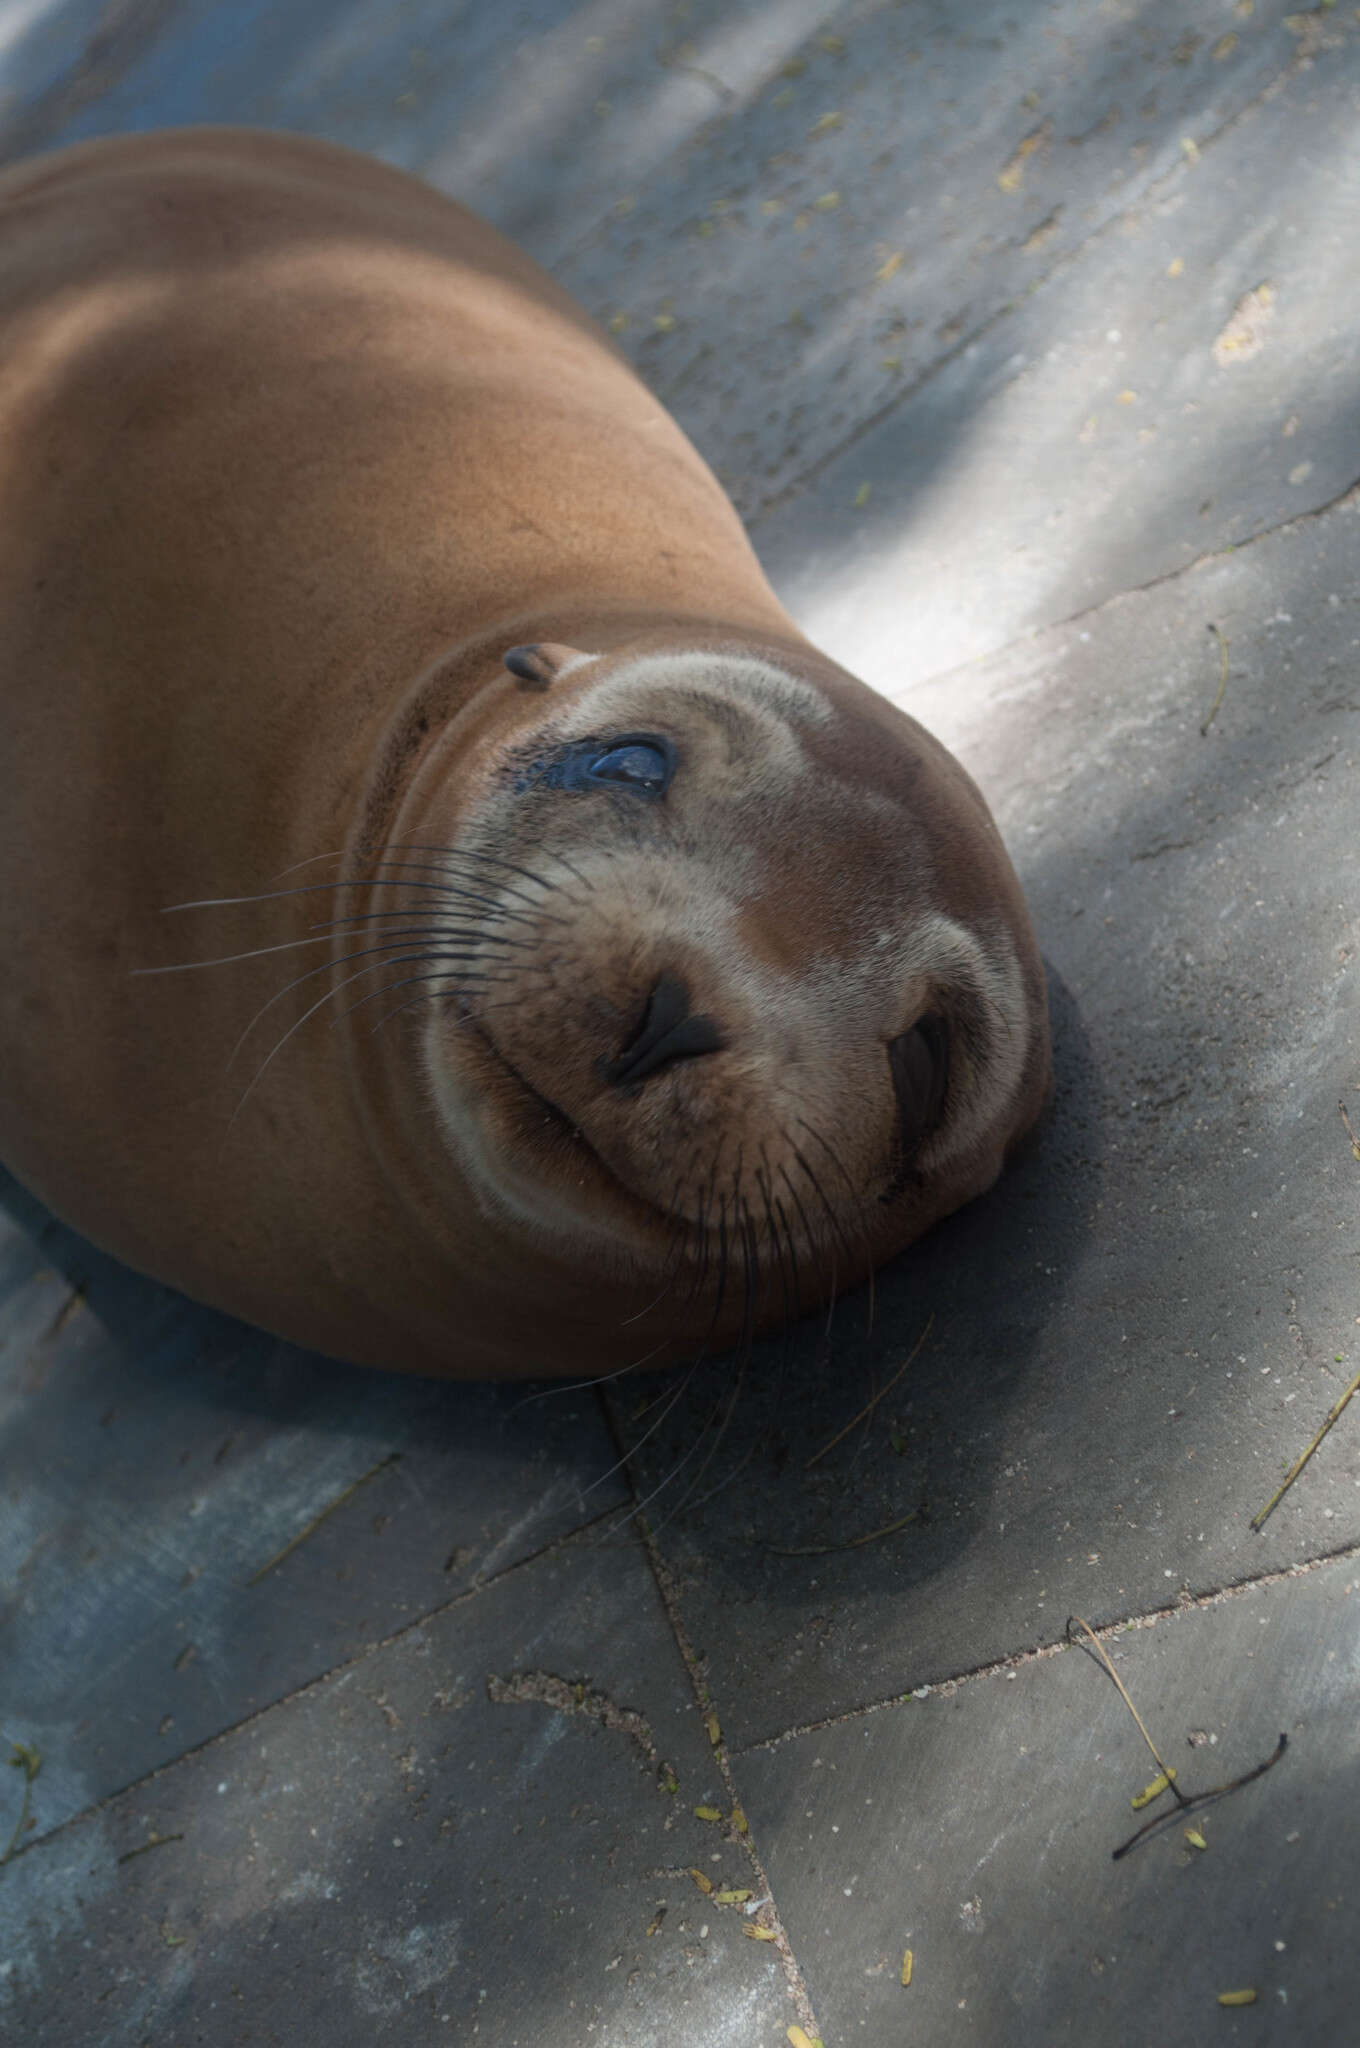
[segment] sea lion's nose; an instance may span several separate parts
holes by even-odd
[[[667,972],[660,976],[648,996],[641,1024],[633,1037],[614,1058],[600,1061],[599,1070],[605,1080],[621,1090],[633,1087],[665,1066],[722,1049],[724,1041],[713,1018],[691,1013],[689,991],[680,976]]]

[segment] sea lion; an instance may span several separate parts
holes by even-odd
[[[71,1224],[133,1266],[294,1341],[360,1363],[466,1376],[615,1371],[721,1348],[831,1296],[991,1183],[1042,1107],[1050,1071],[1043,971],[1015,875],[975,785],[935,739],[808,644],[770,591],[735,513],[707,466],[601,332],[524,254],[430,187],[345,150],[296,137],[207,129],[95,143],[19,165],[0,178],[0,742],[0,1153]]]

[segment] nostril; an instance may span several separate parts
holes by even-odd
[[[713,1018],[691,1014],[688,989],[680,977],[667,973],[661,975],[650,993],[639,1030],[614,1059],[600,1061],[599,1070],[606,1081],[619,1088],[631,1087],[671,1063],[722,1050],[724,1042]]]
[[[898,1112],[898,1137],[904,1155],[909,1158],[941,1121],[948,1087],[949,1073],[949,1032],[946,1020],[937,1013],[925,1013],[910,1029],[890,1042],[887,1051]]]

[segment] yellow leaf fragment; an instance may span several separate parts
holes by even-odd
[[[1208,1845],[1206,1840],[1198,1829],[1188,1827],[1184,1832],[1186,1841],[1194,1848],[1198,1850],[1206,1850]]]
[[[1259,353],[1266,344],[1267,333],[1275,316],[1277,294],[1273,285],[1267,280],[1246,293],[1238,300],[1228,321],[1212,344],[1211,354],[1220,367],[1247,360]]]
[[[722,1815],[719,1809],[709,1806],[696,1806],[693,1810],[695,1817],[703,1821],[711,1823],[722,1821]]]
[[[738,1834],[744,1835],[748,1833],[748,1823],[742,1808],[738,1805],[733,1807],[730,1818],[731,1824]]]
[[[875,281],[881,283],[889,281],[901,267],[904,260],[904,252],[897,251],[889,254],[879,266],[875,273]]]
[[[653,316],[653,324],[655,329],[662,332],[668,332],[675,328],[676,318],[672,313],[660,313]]]
[[[713,1892],[713,1885],[711,1879],[702,1871],[696,1867],[691,1867],[688,1872],[702,1893],[710,1896]]]
[[[1141,1810],[1164,1792],[1177,1775],[1176,1770],[1172,1768],[1160,1774],[1138,1794],[1131,1797],[1131,1806],[1134,1811]]]
[[[705,1727],[711,1744],[716,1748],[721,1743],[721,1731],[719,1719],[716,1714],[708,1714],[705,1719]]]
[[[774,1930],[748,1922],[742,1926],[742,1934],[751,1939],[766,1942],[772,1942],[778,1939]]]
[[[865,481],[859,486],[853,500],[853,509],[863,509],[869,501],[872,491],[872,482]]]
[[[1175,257],[1167,266],[1166,275],[1170,278],[1176,278],[1182,275],[1184,271],[1184,260],[1180,257]]]
[[[904,1951],[900,1971],[900,1982],[902,1987],[906,1988],[911,1984],[913,1973],[914,1962],[913,1951],[909,1948]]]
[[[1017,146],[1011,157],[998,175],[997,182],[999,189],[1008,194],[1017,191],[1022,184],[1026,159],[1050,140],[1053,132],[1053,121],[1050,117],[1024,137]]]
[[[827,133],[839,128],[844,120],[841,111],[830,111],[823,114],[814,125],[810,132],[813,137]]]
[[[813,201],[813,209],[818,211],[827,212],[837,209],[842,201],[839,191],[833,190],[822,195]]]
[[[817,36],[816,40],[819,47],[830,54],[840,54],[844,52],[846,46],[843,38],[833,33],[825,33]]]
[[[1223,2007],[1243,2007],[1256,2003],[1257,1994],[1254,1988],[1244,1988],[1244,1989],[1222,1992],[1217,1995],[1217,2002]]]
[[[721,1905],[735,1905],[747,1903],[752,1896],[750,1889],[736,1888],[717,1890],[713,1894],[714,1903]]]
[[[1199,160],[1200,152],[1198,145],[1194,139],[1188,136],[1181,139],[1181,149],[1187,161],[1193,165]]]
[[[1235,32],[1228,32],[1220,37],[1213,47],[1211,54],[1214,61],[1224,61],[1232,56],[1238,45],[1239,38]]]

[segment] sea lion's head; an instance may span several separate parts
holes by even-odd
[[[482,1210],[610,1279],[691,1278],[672,1292],[689,1322],[773,1322],[851,1282],[992,1182],[1046,1099],[1049,1053],[1044,974],[1017,880],[980,794],[958,763],[913,720],[806,648],[744,644],[677,645],[642,639],[600,655],[553,645],[510,649],[498,707],[460,751],[456,791],[406,816],[381,872],[410,885],[425,939],[415,1030],[428,1105]]]

